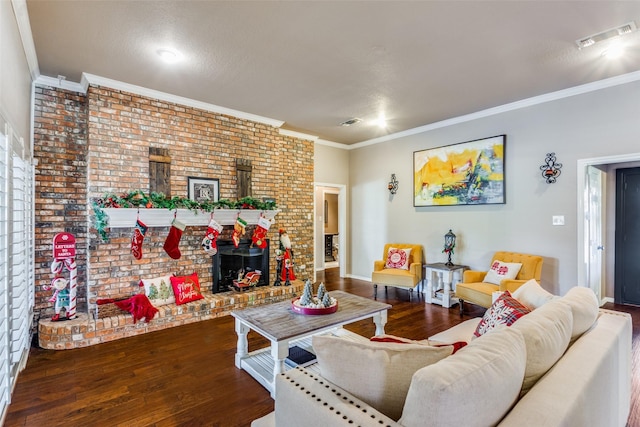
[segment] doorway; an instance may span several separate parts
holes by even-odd
[[[323,183],[315,183],[314,188],[315,205],[314,242],[314,255],[315,261],[314,278],[315,282],[315,272],[331,268],[339,268],[339,277],[346,277],[346,257],[347,249],[346,244],[347,240],[346,231],[346,186],[337,184]]]
[[[615,171],[621,168],[640,167],[640,153],[629,154],[577,160],[577,196],[578,200],[577,225],[577,276],[579,285],[591,287],[598,297],[600,304],[615,301],[618,285],[615,275],[615,266],[620,262],[614,250],[614,244],[616,240],[614,223],[616,199],[615,190]],[[594,169],[601,170],[602,186],[593,185]],[[595,201],[601,204],[603,214],[591,216],[589,211],[596,206]],[[603,266],[600,272],[598,262]],[[611,190],[606,194],[606,188]]]
[[[615,267],[615,303],[640,305],[640,257],[640,223],[637,219],[640,215],[640,167],[632,168],[616,169],[616,196],[615,247],[616,260]]]

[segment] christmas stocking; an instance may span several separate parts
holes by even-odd
[[[232,240],[234,244],[235,247],[238,248],[240,240],[241,237],[244,236],[247,223],[246,221],[239,217],[238,217],[234,225],[234,230],[232,236]]]
[[[134,233],[132,237],[131,244],[131,252],[136,260],[140,260],[142,257],[142,244],[147,230],[147,226],[143,223],[142,223],[138,217],[134,230]]]
[[[180,221],[174,218],[169,233],[166,239],[163,247],[166,253],[173,259],[180,259],[181,255],[179,248],[179,243],[186,225]]]
[[[254,231],[252,238],[252,242],[257,246],[262,249],[266,248],[267,243],[266,239],[267,233],[270,227],[271,223],[267,218],[261,216],[258,220],[257,225]]]
[[[213,219],[211,219],[207,229],[206,235],[202,241],[202,246],[204,250],[208,255],[212,256],[216,254],[217,252],[216,240],[219,234],[222,230],[222,226]]]

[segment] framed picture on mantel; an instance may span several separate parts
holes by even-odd
[[[200,178],[194,177],[188,177],[188,198],[198,202],[215,202],[219,200],[219,180],[217,179]]]
[[[505,134],[492,137],[414,152],[414,207],[464,205],[505,204]]]

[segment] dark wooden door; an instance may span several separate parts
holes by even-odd
[[[615,303],[640,305],[640,168],[617,169],[616,176],[616,217],[615,250]]]

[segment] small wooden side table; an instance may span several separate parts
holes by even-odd
[[[462,276],[464,271],[470,267],[463,265],[448,265],[445,263],[433,263],[424,265],[425,272],[424,276],[427,281],[427,292],[425,298],[426,302],[440,305],[444,307],[449,308],[460,301],[456,298],[452,296],[455,294],[452,284],[456,275],[458,281],[462,281]],[[437,281],[433,279],[437,277]]]

